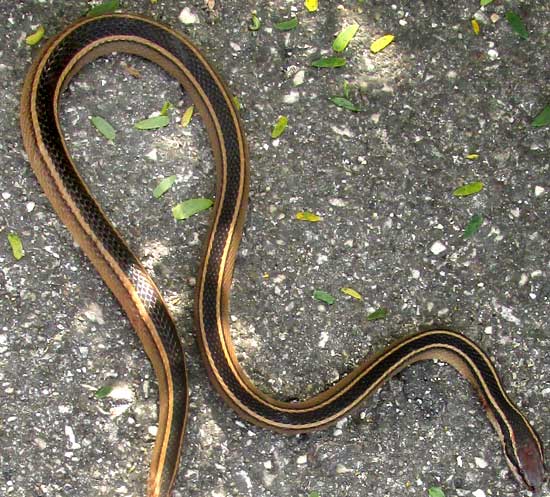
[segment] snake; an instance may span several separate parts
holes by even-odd
[[[158,383],[158,429],[152,453],[146,492],[149,497],[169,497],[172,492],[180,463],[188,414],[188,382],[182,346],[174,321],[155,283],[115,228],[88,188],[71,157],[60,125],[59,102],[65,88],[82,67],[99,57],[116,52],[131,54],[151,61],[175,78],[191,98],[204,122],[212,149],[216,172],[215,200],[196,282],[194,305],[194,322],[201,356],[210,381],[221,396],[238,415],[254,424],[282,433],[296,434],[326,427],[349,413],[400,371],[418,361],[437,359],[451,365],[472,385],[502,445],[505,459],[515,479],[532,491],[541,491],[546,471],[541,439],[523,414],[509,397],[490,358],[476,343],[461,333],[445,329],[422,330],[401,338],[366,360],[323,392],[301,401],[281,401],[265,393],[254,384],[238,361],[231,336],[229,314],[230,292],[236,257],[245,222],[249,189],[249,154],[239,112],[225,83],[201,52],[187,37],[159,22],[135,14],[113,13],[79,20],[48,40],[32,63],[24,81],[21,98],[20,123],[24,147],[31,167],[54,210],[118,301],[138,336],[151,363]]]

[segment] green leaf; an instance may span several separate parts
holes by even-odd
[[[173,215],[176,220],[181,220],[186,219],[193,215],[197,213],[208,209],[212,206],[214,202],[210,199],[206,198],[196,198],[190,199],[176,205],[172,210]]]
[[[537,115],[531,124],[534,127],[541,127],[550,125],[550,105],[548,105]]]
[[[17,234],[13,233],[8,233],[8,241],[11,247],[13,255],[16,260],[20,260],[24,255],[24,251],[22,242],[20,238]]]
[[[91,121],[95,128],[108,140],[113,141],[115,137],[116,133],[115,129],[111,126],[112,125],[103,118],[99,116],[92,116]]]
[[[493,2],[495,0],[480,0],[480,6],[485,6]]]
[[[428,493],[429,497],[445,497],[445,495],[441,487],[432,487],[428,489]]]
[[[357,300],[363,300],[361,294],[352,288],[346,287],[344,287],[340,289],[341,292],[352,297]]]
[[[355,112],[361,111],[360,110],[360,108],[351,102],[351,101],[344,97],[337,96],[333,96],[329,98],[329,100],[339,107]]]
[[[43,25],[39,25],[35,32],[27,36],[25,40],[27,45],[32,46],[33,46],[39,43],[43,37],[45,33],[45,29]]]
[[[259,18],[257,16],[255,12],[252,12],[251,17],[251,21],[248,27],[249,31],[257,31],[259,30],[261,26],[261,22]]]
[[[348,82],[346,81],[344,81],[343,88],[343,96],[347,99],[349,99],[350,93],[350,86]]]
[[[169,117],[165,115],[160,115],[153,117],[142,120],[138,122],[134,125],[135,128],[141,130],[153,130],[158,129],[164,127],[168,125],[170,121]]]
[[[453,192],[454,197],[463,197],[473,195],[479,193],[483,189],[484,185],[483,183],[478,181],[479,182],[473,182],[469,183],[457,188]]]
[[[505,15],[508,22],[512,28],[520,37],[524,39],[528,39],[529,34],[520,16],[512,11],[508,11]]]
[[[359,28],[359,24],[355,23],[347,27],[340,32],[334,40],[332,45],[332,49],[336,52],[340,52],[344,51],[357,32]]]
[[[161,109],[160,114],[161,115],[165,116],[168,115],[168,111],[174,106],[168,101],[166,101]]]
[[[285,116],[280,116],[276,123],[274,125],[271,134],[271,138],[275,139],[281,136],[285,129],[286,129],[288,122],[288,118]]]
[[[383,319],[387,316],[388,311],[384,308],[379,308],[373,312],[368,315],[367,318],[368,321],[372,321],[376,320]]]
[[[298,220],[312,222],[318,222],[322,220],[322,218],[318,215],[312,212],[308,211],[299,211],[301,212],[297,212],[295,218]]]
[[[298,19],[295,17],[291,18],[291,19],[279,22],[275,24],[274,23],[274,28],[280,31],[289,31],[295,29],[298,25]]]
[[[316,60],[312,62],[312,67],[323,68],[334,68],[344,66],[346,63],[346,59],[339,57],[327,57],[325,58],[321,58]]]
[[[335,301],[335,299],[330,293],[323,291],[319,290],[315,290],[313,294],[313,297],[317,300],[321,301],[329,305],[333,305]]]
[[[90,9],[86,14],[87,17],[97,16],[114,12],[119,8],[119,0],[107,0],[102,3]]]
[[[176,175],[173,175],[163,179],[156,187],[153,192],[153,196],[156,198],[160,198],[165,192],[171,188],[176,179]]]
[[[468,238],[474,235],[479,230],[483,223],[483,218],[480,214],[475,214],[470,220],[466,226],[464,230],[463,237]]]
[[[108,397],[111,392],[112,392],[113,388],[112,386],[104,386],[100,388],[95,392],[95,397],[98,399],[102,399]]]

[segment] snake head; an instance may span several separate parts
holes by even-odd
[[[540,492],[545,479],[545,472],[544,459],[541,447],[533,439],[529,438],[519,444],[516,448],[517,464],[513,471],[518,480],[523,483],[537,496]]]

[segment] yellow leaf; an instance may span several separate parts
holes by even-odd
[[[471,153],[466,156],[466,159],[471,160],[477,160],[479,158],[479,154],[475,153]]]
[[[242,105],[238,97],[237,96],[233,96],[232,100],[234,105],[236,109],[240,111],[242,109]]]
[[[348,287],[345,287],[340,289],[342,293],[343,293],[352,297],[358,300],[362,300],[362,297],[360,293],[353,289]]]
[[[472,28],[475,34],[478,35],[479,35],[480,31],[480,26],[477,20],[473,19],[471,21]]]
[[[39,43],[43,37],[45,33],[45,29],[44,26],[40,25],[35,32],[27,36],[25,42],[26,40],[27,45],[32,46],[33,46]]]
[[[385,35],[377,39],[371,44],[370,49],[372,53],[377,53],[384,49],[385,48],[391,43],[392,43],[395,37],[394,35],[388,34],[390,35]]]
[[[185,111],[182,116],[181,121],[181,126],[184,127],[188,126],[190,122],[194,112],[194,107],[195,106],[191,105]]]
[[[307,211],[301,211],[297,213],[296,214],[296,219],[299,220],[311,222],[317,222],[321,221],[321,217],[311,212]]]
[[[314,12],[318,10],[318,0],[305,0],[304,3],[304,4],[306,8],[309,12]]]

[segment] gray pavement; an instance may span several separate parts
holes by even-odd
[[[368,355],[413,330],[435,326],[458,329],[479,342],[495,360],[509,390],[548,446],[550,442],[550,339],[549,322],[550,128],[532,129],[531,120],[550,100],[548,77],[550,73],[550,6],[546,0],[496,1],[480,11],[478,0],[399,2],[321,1],[318,13],[306,14],[301,2],[217,2],[211,11],[201,2],[124,0],[124,11],[147,14],[189,35],[218,69],[243,104],[242,115],[251,151],[251,209],[236,271],[232,303],[233,336],[244,367],[260,387],[282,399],[303,398],[321,390]],[[192,329],[193,284],[208,214],[175,223],[170,207],[187,198],[214,194],[213,167],[205,130],[197,116],[186,129],[175,123],[157,132],[139,133],[131,125],[171,101],[181,113],[190,103],[177,84],[152,65],[121,55],[96,61],[75,79],[62,99],[62,120],[71,151],[96,196],[159,284],[173,312],[185,347],[191,387],[191,408],[185,452],[174,492],[175,497],[305,497],[315,490],[323,497],[428,495],[428,487],[441,486],[447,496],[518,496],[521,490],[508,471],[498,441],[469,385],[452,368],[431,362],[408,368],[337,426],[308,435],[286,437],[249,425],[232,412],[211,388],[201,364]],[[157,391],[154,376],[138,340],[115,301],[53,213],[24,158],[18,124],[19,89],[35,50],[25,46],[24,37],[42,23],[49,37],[88,10],[86,1],[22,1],[0,3],[0,83],[2,88],[0,206],[0,496],[31,497],[143,496],[156,420]],[[309,63],[320,55],[329,55],[334,34],[354,20],[362,26],[345,54],[349,64],[341,69],[314,70]],[[118,130],[114,146],[98,135],[87,119],[94,114],[108,117]],[[335,107],[327,97],[340,94],[345,80],[363,112],[353,113]],[[503,16],[511,8],[521,14],[531,35],[525,41],[512,31]],[[460,199],[451,195],[456,186],[479,180],[486,184],[481,194]],[[150,195],[160,178],[177,173],[178,182],[160,201]],[[369,53],[370,42],[386,32],[396,34],[396,42],[378,55]],[[299,28],[286,34],[272,27],[292,11],[299,15]],[[8,232],[19,233],[26,257],[15,262],[7,241]],[[289,126],[280,139],[271,141],[270,128],[280,114],[289,116]],[[464,240],[463,229],[475,213],[486,219],[476,236]],[[337,302],[329,307],[311,297],[315,288],[333,293]],[[118,398],[96,399],[93,392],[105,385],[117,385]],[[316,211],[324,220],[314,224],[294,220],[300,210]],[[386,319],[368,322],[367,315],[380,306],[389,309]],[[253,8],[263,23],[257,34],[247,29]],[[184,26],[177,17],[186,5],[197,22]],[[340,294],[340,287],[351,287],[363,294],[364,302]],[[123,64],[136,66],[142,78],[129,77]],[[483,29],[477,37],[469,24],[475,16]],[[478,160],[464,158],[476,151]]]

